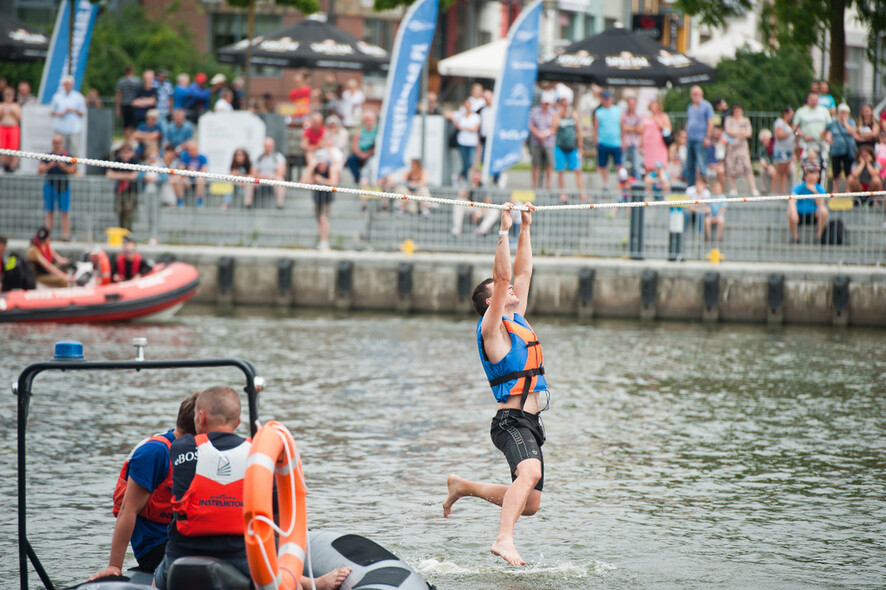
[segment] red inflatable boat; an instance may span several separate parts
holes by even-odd
[[[151,273],[140,278],[128,281],[97,286],[29,290],[0,293],[0,322],[50,321],[67,323],[80,322],[110,322],[125,321],[148,316],[171,316],[195,293],[199,283],[199,273],[193,266],[177,262],[156,265]]]

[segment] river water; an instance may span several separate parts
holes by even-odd
[[[279,419],[292,430],[302,455],[309,489],[309,525],[366,535],[405,559],[441,590],[800,588],[881,588],[886,586],[886,353],[883,331],[599,321],[583,324],[539,317],[534,324],[543,342],[553,407],[543,415],[547,431],[545,488],[540,513],[517,522],[516,543],[528,566],[514,569],[487,552],[497,529],[499,509],[473,497],[459,501],[447,521],[440,512],[448,473],[494,482],[508,481],[507,463],[489,441],[488,426],[495,407],[478,362],[472,317],[342,315],[305,311],[284,315],[240,308],[227,316],[189,305],[173,323],[162,325],[97,326],[0,326],[0,379],[9,385],[27,363],[50,357],[55,340],[82,340],[90,360],[132,358],[131,338],[148,337],[148,358],[240,357],[253,361],[269,384],[261,399],[260,417]],[[110,496],[121,461],[140,438],[172,425],[179,401],[192,391],[220,383],[242,388],[243,380],[235,370],[170,373],[46,373],[36,378],[29,427],[29,539],[56,583],[71,584],[106,566],[112,527]],[[0,399],[0,577],[3,587],[17,587],[15,499],[15,401],[8,390]]]

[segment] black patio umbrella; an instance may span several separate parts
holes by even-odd
[[[542,80],[570,81],[588,83],[593,82],[603,86],[643,86],[658,87],[708,83],[716,78],[716,70],[679,52],[670,50],[652,39],[625,29],[614,28],[603,32],[567,46],[559,55],[539,65],[538,78]]]
[[[346,69],[370,71],[387,70],[390,57],[385,49],[365,42],[323,21],[307,19],[268,34],[252,38],[251,64],[289,68],[336,69]],[[217,55],[219,62],[245,65],[248,40],[244,39],[238,43],[219,49]]]
[[[48,51],[49,41],[47,36],[30,26],[12,17],[4,17],[0,22],[0,61],[35,61],[44,60]]]

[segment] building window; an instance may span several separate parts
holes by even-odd
[[[864,48],[858,47],[848,46],[845,64],[846,74],[846,89],[849,94],[859,95],[863,94],[863,82],[862,67],[865,61]]]
[[[362,40],[367,43],[379,46],[389,52],[393,49],[393,22],[388,20],[369,18],[364,19]]]
[[[582,13],[560,10],[558,14],[559,34],[559,39],[563,40],[567,45],[585,38],[585,15]]]
[[[214,53],[218,49],[235,43],[247,37],[248,21],[248,15],[244,13],[213,13],[210,20],[210,53]],[[254,34],[256,36],[273,32],[282,26],[282,17],[278,15],[255,15]],[[253,66],[252,75],[265,76],[279,76],[281,72],[279,68],[267,66]]]
[[[55,21],[60,3],[60,0],[13,0],[13,13],[15,17],[24,22],[40,28],[47,33],[52,29]]]

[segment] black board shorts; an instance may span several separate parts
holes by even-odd
[[[492,420],[490,432],[493,444],[504,454],[509,464],[512,480],[517,478],[516,471],[519,463],[527,459],[538,459],[541,463],[542,476],[534,488],[539,491],[543,491],[544,477],[544,462],[541,448],[545,440],[544,430],[538,415],[527,413],[517,409],[507,408],[498,411]]]

